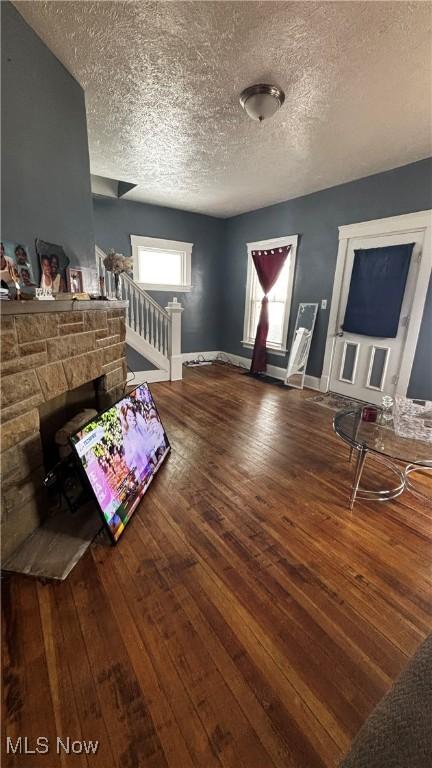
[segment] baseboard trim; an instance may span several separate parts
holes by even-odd
[[[222,352],[224,358],[232,361],[234,365],[238,365],[248,370],[250,369],[251,362],[251,358],[249,358],[230,353]],[[286,369],[278,366],[271,365],[267,365],[267,369],[266,373],[270,376],[277,379],[283,380],[285,376]]]
[[[207,361],[215,361],[220,354],[223,359],[231,361],[233,365],[237,365],[249,370],[251,362],[251,358],[216,350],[211,351],[189,352],[181,354],[182,363],[190,362],[202,358]],[[139,384],[145,382],[152,383],[169,380],[169,372],[161,368],[156,370],[152,370],[135,372],[135,378],[133,383]],[[286,372],[286,368],[272,365],[267,365],[267,375],[280,380],[284,380]],[[320,378],[306,374],[304,383],[306,388],[320,391]]]
[[[163,381],[169,381],[170,379],[169,372],[165,370],[159,369],[153,369],[149,370],[139,371],[134,371],[134,379],[127,383],[133,386],[137,386],[143,383],[155,383]]]
[[[215,360],[220,353],[219,351],[201,351],[199,352],[187,352],[181,354],[181,358],[183,363],[187,362],[191,362],[197,359],[202,358],[206,360]]]
[[[320,383],[321,381],[319,377],[317,377],[306,374],[305,377],[304,383],[306,388],[315,390],[320,391]]]
[[[223,352],[201,352],[191,356],[190,359],[195,359],[197,355],[201,355],[206,359],[216,359],[219,354],[226,360],[230,360],[234,365],[238,365],[248,370],[250,369],[251,359],[246,357],[221,351]],[[285,380],[286,368],[269,364],[267,367],[267,375],[268,375],[279,380]],[[306,388],[320,391],[320,378],[306,374],[304,384]]]

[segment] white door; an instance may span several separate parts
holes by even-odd
[[[347,243],[345,263],[338,311],[335,344],[330,379],[330,390],[344,395],[371,403],[380,404],[383,394],[395,395],[413,302],[418,280],[425,229],[403,233],[356,237],[350,238]],[[351,279],[355,250],[381,247],[415,242],[414,246],[401,309],[397,334],[396,338],[384,338],[370,337],[342,331],[341,327],[344,319]],[[386,298],[384,294],[382,299],[384,306]]]

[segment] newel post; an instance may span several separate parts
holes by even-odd
[[[178,380],[182,379],[182,367],[181,344],[181,315],[183,311],[182,306],[175,296],[172,301],[165,308],[170,317],[170,339],[169,346],[170,368],[170,380]]]

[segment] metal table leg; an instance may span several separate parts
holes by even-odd
[[[349,507],[351,511],[353,508],[359,486],[360,481],[366,457],[367,451],[368,450],[364,447],[357,449],[357,458],[352,488]]]
[[[361,499],[383,501],[394,499],[402,493],[405,487],[409,487],[403,472],[398,468],[394,462],[384,457],[372,453],[373,459],[383,465],[397,476],[399,482],[397,486],[393,488],[382,490],[369,490],[360,487],[360,482],[365,461],[368,450],[366,446],[361,448],[356,448],[357,452],[357,458],[355,468],[349,507],[352,511],[356,499]]]
[[[357,437],[360,423],[361,423],[361,414],[360,414],[356,416],[355,427],[353,434],[353,437],[354,441],[357,441]],[[349,461],[351,464],[354,451],[354,445],[351,445],[349,455]]]
[[[405,488],[412,493],[427,503],[432,505],[432,500],[431,496],[426,495],[426,493],[416,487],[412,481],[410,475],[414,472],[432,473],[432,467],[423,467],[418,465],[410,464],[405,469],[404,475],[405,481]]]

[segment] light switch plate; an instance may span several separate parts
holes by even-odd
[[[327,299],[322,299],[321,302],[321,309],[323,310],[327,309]]]

